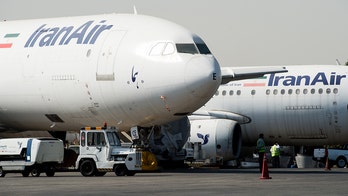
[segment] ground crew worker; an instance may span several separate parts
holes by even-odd
[[[274,168],[280,168],[280,147],[276,141],[275,144],[271,147],[270,151],[271,151],[272,160],[272,164]]]
[[[262,133],[258,135],[260,136],[259,137],[257,141],[256,149],[258,153],[259,157],[258,159],[259,163],[259,167],[260,173],[262,173],[263,161],[263,159],[265,151],[265,143],[263,139],[264,135]]]

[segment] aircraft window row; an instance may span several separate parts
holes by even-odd
[[[294,93],[293,90],[294,89],[288,89],[287,94],[291,95],[291,94],[295,93],[297,95],[301,94],[301,89],[296,89]],[[332,91],[334,94],[337,94],[339,89],[335,88],[332,90],[330,89],[332,88],[327,88],[326,90],[326,94],[331,94]],[[308,89],[303,89],[302,94],[306,95],[307,94],[309,93]],[[320,88],[318,90],[318,94],[322,94],[324,93],[324,89]],[[286,90],[281,88],[280,93],[282,95],[286,94]],[[274,89],[272,93],[274,94],[272,95],[277,95],[278,93],[278,89]],[[316,89],[311,89],[310,92],[311,94],[315,94],[316,93]],[[267,95],[269,95],[271,94],[271,90],[269,89],[267,89],[266,92]]]
[[[282,94],[280,95],[285,95],[286,93],[290,95],[294,94],[298,95],[301,94],[301,90],[302,89],[296,89],[295,91],[292,89],[284,90],[286,89],[282,89],[281,88],[280,93],[278,89],[274,89],[273,91],[269,89],[266,90],[266,95],[270,95],[271,94],[275,95]],[[327,88],[325,91],[326,94],[332,94],[330,93],[338,94],[338,90],[337,88],[331,89],[332,88]],[[235,90],[237,91],[231,90],[229,92],[230,97],[234,95],[234,93],[237,95],[241,95],[241,90]],[[307,89],[303,89],[302,92],[303,95],[309,94],[309,90]],[[318,94],[322,94],[324,93],[324,89],[320,88],[317,90]],[[228,91],[224,90],[221,92],[221,94],[222,96],[226,96],[227,92]],[[254,89],[250,91],[251,95],[255,95],[256,93],[256,89],[255,91]],[[315,94],[316,93],[316,89],[311,89],[310,92],[311,94]],[[218,96],[220,93],[219,91],[216,91],[215,96]]]

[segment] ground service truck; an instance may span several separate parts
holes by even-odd
[[[87,127],[80,130],[80,144],[79,155],[76,162],[76,165],[83,176],[104,176],[108,171],[114,172],[118,176],[133,176],[136,172],[157,170],[157,162],[154,154],[150,152],[143,147],[137,146],[133,146],[126,148],[121,146],[121,143],[115,128],[97,127]]]
[[[63,162],[64,154],[64,146],[63,141],[58,139],[52,138],[12,138],[8,139],[0,139],[0,177],[4,177],[8,173],[13,172],[17,172],[22,173],[23,176],[26,177],[30,175],[39,177],[41,172],[45,172],[47,176],[54,176],[56,169],[57,165]]]

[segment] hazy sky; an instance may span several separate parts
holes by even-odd
[[[132,13],[134,4],[139,14],[150,15],[170,20],[183,26],[202,37],[205,41],[222,66],[284,65],[295,64],[335,64],[335,59],[339,59],[343,64],[348,58],[348,0],[218,0],[214,1],[190,0],[70,0],[0,0],[0,20],[11,20],[93,14],[115,13]]]

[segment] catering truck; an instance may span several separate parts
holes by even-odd
[[[153,171],[157,170],[157,162],[154,154],[147,150],[146,147],[138,145],[133,145],[127,148],[121,146],[121,143],[115,128],[97,127],[87,127],[80,130],[80,144],[79,155],[76,162],[76,165],[83,176],[102,176],[106,174],[106,172],[114,172],[118,176],[133,176],[136,172]]]
[[[41,172],[45,172],[47,176],[54,176],[56,169],[57,165],[63,162],[64,156],[64,146],[63,141],[55,138],[11,138],[7,139],[0,139],[0,177],[4,177],[8,173],[13,172],[22,173],[23,176],[26,177],[31,173],[31,175],[36,177],[40,176]]]

